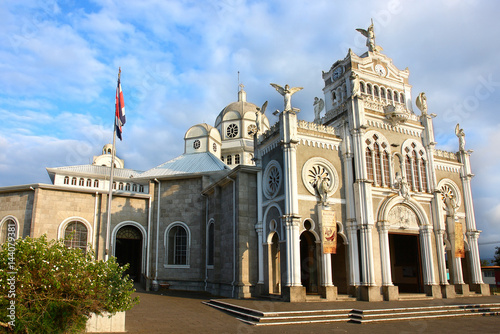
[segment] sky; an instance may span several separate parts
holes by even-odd
[[[0,186],[50,182],[45,168],[91,163],[93,155],[99,155],[104,144],[112,141],[114,101],[118,68],[122,68],[121,81],[124,94],[127,122],[123,129],[123,141],[117,143],[117,155],[125,161],[125,168],[147,170],[183,153],[183,136],[191,126],[200,123],[214,124],[216,116],[228,104],[237,100],[238,83],[244,84],[248,101],[260,105],[268,99],[268,111],[282,108],[283,99],[268,83],[305,87],[293,97],[293,106],[301,109],[299,118],[312,122],[314,96],[323,97],[322,71],[328,71],[334,62],[345,57],[350,47],[358,56],[366,51],[365,38],[354,29],[367,28],[373,18],[377,42],[400,70],[409,67],[413,99],[421,92],[426,93],[430,113],[435,113],[434,126],[439,149],[456,152],[459,144],[453,130],[458,122],[466,135],[466,148],[472,150],[471,163],[475,176],[472,181],[477,228],[483,231],[479,239],[481,258],[492,258],[496,246],[500,246],[500,141],[500,63],[497,59],[500,53],[499,22],[500,2],[483,0],[398,1],[269,0],[265,1],[235,0],[208,1],[143,0],[55,1],[5,0],[0,2],[0,167]],[[270,124],[278,120],[269,113]]]

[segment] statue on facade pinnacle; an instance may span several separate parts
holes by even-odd
[[[320,98],[316,97],[315,96],[313,105],[314,109],[314,112],[315,116],[314,123],[319,124],[321,124],[321,118],[320,114],[324,107],[324,100]]]
[[[459,151],[465,151],[465,134],[463,129],[460,129],[458,122],[455,129],[455,133],[459,140]]]
[[[361,34],[367,38],[366,42],[366,46],[367,46],[369,51],[372,52],[380,52],[384,50],[381,46],[377,46],[375,42],[375,35],[374,31],[373,18],[371,21],[371,25],[365,30],[366,29],[357,28],[356,30],[361,33]]]
[[[427,101],[424,91],[417,96],[416,103],[416,104],[420,111],[421,109],[422,115],[428,114],[427,113],[428,108],[427,105]]]
[[[292,110],[291,103],[291,96],[295,93],[303,89],[303,87],[296,87],[290,88],[288,84],[286,84],[284,88],[276,84],[272,83],[270,85],[274,87],[284,98],[284,111],[290,111]]]
[[[350,76],[351,90],[351,94],[353,98],[359,95],[360,89],[359,79],[359,75],[354,72],[351,72]]]
[[[259,108],[257,107],[256,118],[256,122],[257,132],[255,133],[260,133],[262,129],[262,116],[264,115],[267,108],[268,101],[267,101],[261,106],[263,107]]]

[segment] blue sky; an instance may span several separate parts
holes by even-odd
[[[294,106],[301,109],[300,118],[310,121],[314,119],[312,104],[315,96],[322,96],[321,70],[327,71],[336,60],[344,58],[349,47],[359,55],[366,50],[364,38],[354,29],[366,28],[374,18],[377,41],[399,69],[409,68],[414,98],[420,92],[426,92],[430,112],[438,114],[434,123],[438,148],[455,152],[459,146],[453,130],[457,122],[465,130],[468,149],[472,149],[473,187],[477,225],[482,232],[480,243],[498,243],[479,246],[482,257],[492,257],[495,246],[500,246],[500,152],[497,148],[500,138],[500,66],[497,59],[500,52],[499,25],[500,2],[468,0],[426,1],[314,1],[292,0],[255,1],[235,0],[211,1],[130,1],[126,0],[80,1],[7,1],[0,2],[0,182],[0,186],[50,181],[44,168],[88,163],[112,137],[112,124],[117,72],[121,65],[127,118],[122,141],[117,144],[118,155],[125,160],[126,167],[141,170],[149,169],[183,153],[183,135],[190,126],[203,122],[213,124],[219,111],[237,98],[238,73],[248,95],[248,100],[258,105],[269,99],[269,110],[280,108],[283,100],[268,83],[305,87],[294,99]],[[271,124],[277,120],[270,115]]]

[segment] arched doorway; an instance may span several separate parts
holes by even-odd
[[[422,266],[420,254],[421,254],[419,238],[419,234],[405,234],[389,233],[389,243],[391,258],[391,266],[392,280],[394,285],[398,286],[399,292],[406,293],[420,293],[424,292],[422,273]]]
[[[269,294],[281,294],[281,272],[280,251],[279,238],[277,233],[275,232],[272,237],[269,246]]]
[[[346,266],[346,247],[343,242],[339,236],[337,240],[336,254],[331,254],[332,272],[332,281],[335,287],[336,285],[339,294],[348,294],[348,280]]]
[[[318,270],[316,250],[316,244],[314,235],[310,231],[306,231],[301,234],[300,239],[301,272],[301,280],[302,286],[306,287],[306,293],[318,293]]]
[[[125,225],[116,232],[115,255],[119,264],[122,265],[129,264],[129,267],[126,272],[135,282],[139,282],[141,278],[142,255],[143,241],[142,233],[137,227],[130,225]]]

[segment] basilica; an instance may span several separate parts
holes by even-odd
[[[271,125],[266,115],[266,105],[250,103],[242,86],[235,101],[223,108],[213,124],[197,124],[186,130],[184,138],[184,154],[146,171],[127,169],[126,162],[111,154],[114,147],[108,143],[89,165],[46,168],[52,184],[32,184],[0,188],[0,242],[5,242],[7,232],[15,228],[17,238],[46,236],[50,239],[64,239],[68,247],[94,249],[99,260],[115,256],[120,264],[129,264],[128,275],[148,289],[163,288],[202,291],[234,298],[267,297],[293,302],[354,298],[367,301],[398,300],[407,293],[434,298],[450,298],[473,295],[489,295],[489,288],[482,280],[478,247],[479,232],[476,226],[471,188],[470,150],[465,149],[465,133],[457,124],[457,152],[437,150],[432,121],[438,111],[428,109],[424,92],[413,98],[408,69],[398,70],[375,42],[372,24],[367,30],[358,29],[367,39],[367,51],[359,56],[351,51],[322,73],[323,92],[313,103],[314,121],[299,119],[299,110],[293,107],[293,99],[300,99],[300,87],[272,85],[284,100],[283,110],[278,110],[279,121]],[[108,202],[109,188],[113,188],[111,206]],[[110,186],[110,171],[113,164],[113,182]]]

